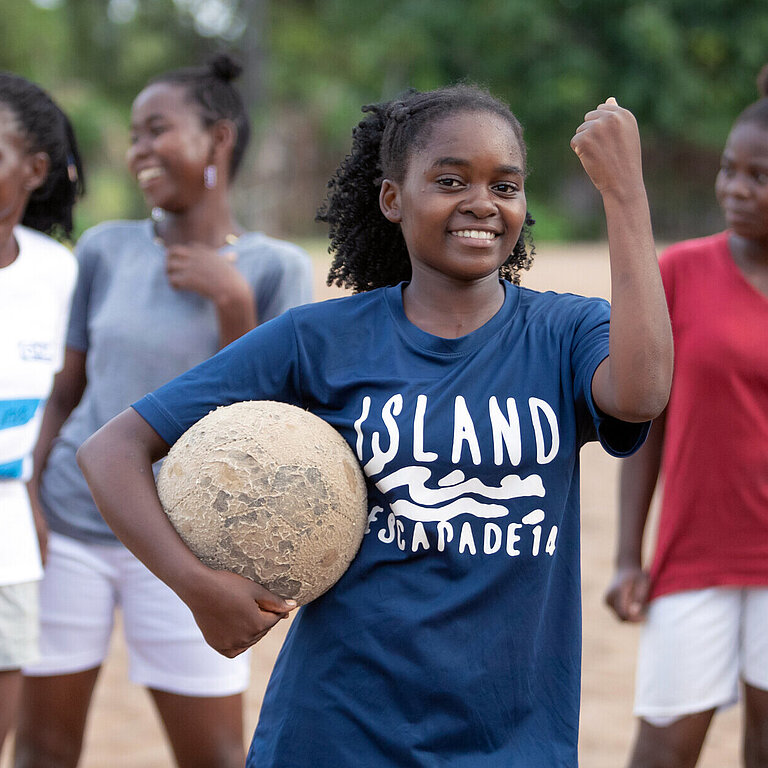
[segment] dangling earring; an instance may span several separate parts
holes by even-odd
[[[165,211],[160,207],[156,206],[151,209],[151,217],[154,222],[162,222],[165,218]]]
[[[205,166],[204,173],[204,182],[205,188],[211,190],[216,188],[217,182],[217,167],[212,164]]]

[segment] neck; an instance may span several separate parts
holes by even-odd
[[[424,275],[414,271],[411,281],[403,292],[404,311],[409,320],[423,331],[445,338],[457,338],[475,331],[489,321],[500,309],[504,301],[504,290],[496,274],[468,283],[458,282],[444,276]]]
[[[13,263],[17,257],[19,252],[19,248],[13,233],[13,226],[4,225],[0,227],[0,254],[0,268],[6,267]]]
[[[751,240],[736,234],[732,233],[729,239],[731,252],[739,265],[744,268],[750,268],[758,269],[768,267],[768,238],[760,240]]]
[[[243,230],[234,218],[226,194],[206,196],[203,201],[182,211],[172,212],[166,211],[164,219],[156,224],[156,231],[167,246],[195,242],[212,247],[219,247],[225,244],[228,235],[239,235]]]

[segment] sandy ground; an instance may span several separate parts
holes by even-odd
[[[624,765],[635,726],[631,711],[634,665],[639,628],[620,625],[602,605],[602,595],[610,578],[615,526],[615,507],[617,462],[592,443],[582,452],[583,580],[584,636],[582,714],[580,746],[582,768],[619,768]],[[112,649],[97,686],[81,764],[82,768],[163,768],[173,764],[150,700],[144,691],[128,681],[124,644],[119,631],[114,637]],[[535,265],[522,281],[529,287],[603,296],[609,296],[609,276],[606,247],[599,245],[564,249],[539,245]],[[701,768],[720,768],[739,765],[740,709],[734,708],[716,717],[699,764]],[[247,695],[246,732],[249,736],[255,726],[269,673],[289,624],[284,622],[256,646],[253,656],[253,680]],[[317,257],[317,298],[322,298],[340,293],[324,286],[327,258]],[[8,748],[0,768],[10,768]]]

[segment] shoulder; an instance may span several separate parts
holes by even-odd
[[[270,263],[287,268],[311,265],[310,257],[304,249],[293,243],[268,236],[260,232],[247,232],[239,238],[236,249],[240,255],[246,258],[255,257],[261,260],[267,259]]]
[[[138,238],[152,240],[152,226],[150,220],[113,220],[99,223],[85,231],[77,241],[76,252],[80,251],[86,248],[96,249],[104,247],[111,247],[118,243],[124,243],[128,240],[134,241]]]
[[[687,293],[695,291],[696,287],[710,283],[714,275],[728,263],[729,258],[728,231],[704,237],[691,239],[674,244],[663,251],[659,260],[659,266],[669,306],[673,304],[677,285],[685,285]]]
[[[363,320],[372,320],[377,310],[386,311],[385,288],[380,288],[369,291],[310,303],[292,308],[288,311],[293,318],[296,325],[313,325],[318,323],[347,326],[354,317]]]
[[[73,281],[77,270],[76,258],[70,249],[47,235],[32,229],[22,226],[16,226],[13,231],[23,255],[29,258],[36,271],[55,281]]]
[[[543,318],[550,322],[568,322],[594,315],[609,315],[610,305],[607,300],[597,297],[588,297],[576,294],[550,291],[542,292],[522,287],[516,287],[520,294],[520,309],[532,318]]]
[[[664,267],[690,264],[696,262],[701,263],[702,259],[716,258],[728,249],[728,232],[721,232],[716,234],[687,240],[676,243],[664,249],[660,257],[660,264]]]

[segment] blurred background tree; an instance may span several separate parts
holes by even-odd
[[[536,235],[540,240],[601,237],[600,203],[567,144],[586,111],[611,94],[637,115],[643,137],[646,180],[658,239],[666,240],[711,232],[722,225],[712,192],[721,149],[731,122],[741,109],[756,98],[755,75],[768,59],[768,6],[764,0],[506,0],[172,0],[4,0],[4,22],[0,28],[0,67],[32,78],[52,92],[73,117],[88,165],[90,191],[78,214],[78,230],[105,218],[145,216],[143,202],[123,167],[131,101],[150,77],[168,68],[202,62],[217,49],[234,52],[246,68],[240,84],[254,117],[255,140],[238,186],[237,207],[244,223],[272,234],[295,237],[323,234],[313,220],[328,178],[346,151],[362,104],[388,99],[407,87],[430,88],[463,79],[481,83],[509,102],[525,127],[532,173],[528,181],[529,208],[537,219]]]

